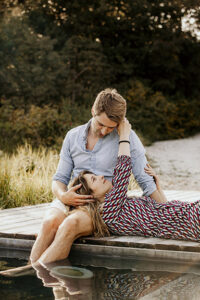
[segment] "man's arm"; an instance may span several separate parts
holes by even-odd
[[[63,143],[60,155],[60,159],[57,168],[56,172],[53,177],[52,186],[52,191],[55,196],[66,205],[73,206],[83,205],[89,202],[93,202],[93,200],[91,200],[92,196],[90,195],[80,195],[76,193],[76,190],[82,185],[78,185],[67,190],[67,186],[70,180],[72,171],[74,166],[74,165],[70,152],[70,131],[66,136]]]

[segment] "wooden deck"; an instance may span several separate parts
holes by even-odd
[[[102,255],[123,256],[130,257],[137,256],[154,258],[177,259],[192,261],[190,260],[200,260],[200,244],[196,242],[170,240],[155,238],[133,237],[124,236],[120,237],[112,236],[108,238],[98,238],[88,237],[77,240],[74,244],[72,250],[97,255]],[[0,248],[26,249],[30,250],[31,247],[39,230],[44,214],[49,205],[50,204],[42,204],[40,205],[30,206],[11,209],[0,210]],[[178,200],[191,202],[200,199],[200,191],[165,191],[168,200]],[[132,191],[128,194],[139,194],[140,192],[136,191]]]

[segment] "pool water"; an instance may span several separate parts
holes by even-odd
[[[9,300],[12,299],[69,299],[88,300],[119,299],[137,299],[148,300],[152,299],[159,300],[171,300],[176,299],[185,300],[200,299],[200,266],[188,264],[174,264],[174,262],[153,261],[116,259],[103,257],[98,258],[89,256],[72,256],[67,260],[50,265],[48,270],[40,266],[36,271],[32,270],[29,275],[17,277],[6,277],[0,276],[0,292],[1,299]],[[19,266],[26,265],[26,260],[10,258],[1,258],[0,263],[0,269],[3,270]],[[94,275],[85,279],[81,278],[82,270],[88,269]],[[62,271],[64,275],[51,271],[50,270],[62,268],[64,266],[71,271],[66,273]]]
[[[0,295],[1,299],[5,300],[38,299],[53,299],[51,290],[43,287],[42,281],[35,276],[31,276],[13,277],[12,278],[0,276]],[[1,258],[0,265],[0,269],[3,270],[24,265],[28,262],[11,258],[9,259],[5,258]]]

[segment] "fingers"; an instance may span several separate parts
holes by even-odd
[[[77,198],[83,198],[85,199],[89,198],[93,198],[93,196],[91,195],[80,195],[76,193]],[[70,189],[72,192],[76,192],[82,185],[83,184],[79,184],[75,186]]]
[[[87,199],[89,200],[94,198],[93,197],[92,195],[77,195],[79,194],[76,195],[78,199],[85,199],[83,200]]]
[[[82,195],[76,194],[76,198],[81,199],[91,199],[94,197],[91,195]],[[83,185],[81,184],[79,184],[75,186],[70,189],[75,192],[76,191]]]
[[[145,172],[148,173],[155,173],[155,171],[151,168],[144,168]]]
[[[144,167],[145,173],[146,173],[151,176],[155,176],[157,174],[155,172],[149,164],[147,162],[145,169]]]
[[[153,168],[149,165],[151,164],[147,163],[145,168],[143,168],[148,170],[149,169],[153,170]]]
[[[95,202],[94,198],[93,200],[88,200],[90,199],[86,200],[77,200],[75,204],[73,205],[78,206],[82,206],[86,204]]]
[[[147,163],[145,169],[144,167],[145,172],[154,172],[154,169],[149,165],[151,164]]]
[[[70,189],[74,191],[75,191],[79,189],[82,185],[83,184],[77,184],[79,185],[75,185],[75,186]]]
[[[146,173],[151,176],[155,176],[154,172],[150,171],[146,170],[148,171],[145,170],[145,174]]]

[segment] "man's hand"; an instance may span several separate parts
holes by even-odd
[[[151,176],[153,176],[154,180],[156,184],[157,190],[160,190],[161,189],[160,182],[158,175],[156,175],[156,173],[154,169],[153,169],[148,163],[144,169],[146,171],[144,172]]]
[[[160,183],[158,175],[157,176],[154,170],[153,170],[149,164],[148,163],[144,169],[146,171],[144,172],[151,176],[153,176],[154,180],[155,181],[157,190],[153,192],[150,196],[152,198],[158,203],[166,203],[167,201],[167,199],[160,185]]]
[[[92,195],[80,195],[76,193],[76,189],[77,191],[81,186],[81,184],[80,184],[71,188],[67,191],[66,192],[62,192],[61,199],[60,199],[63,203],[68,205],[71,206],[75,206],[84,205],[90,202],[95,202]]]

